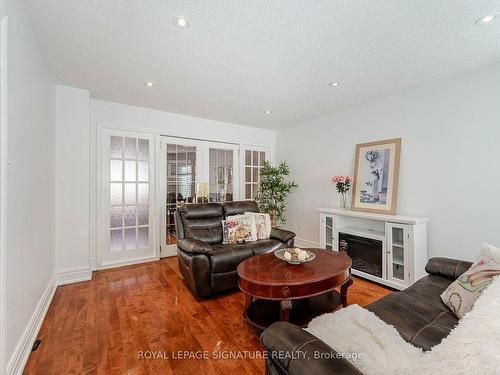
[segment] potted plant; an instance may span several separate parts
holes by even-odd
[[[290,171],[285,161],[281,161],[278,166],[274,167],[267,161],[265,161],[260,171],[260,188],[255,198],[258,204],[261,212],[269,213],[272,227],[277,227],[279,223],[283,223],[286,221],[285,217],[286,197],[291,193],[293,189],[299,186],[293,181],[289,182],[285,181],[285,177],[290,175]]]

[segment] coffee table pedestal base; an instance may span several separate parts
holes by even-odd
[[[289,321],[299,326],[304,327],[315,317],[325,313],[332,312],[342,305],[341,296],[337,291],[333,290],[310,298],[291,300],[270,300],[253,298],[244,311],[244,315],[249,322],[254,326],[262,330],[266,328],[276,321]]]

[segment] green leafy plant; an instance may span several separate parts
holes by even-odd
[[[258,204],[261,212],[270,213],[272,227],[277,227],[278,224],[286,222],[285,213],[287,196],[291,193],[293,189],[298,187],[294,180],[290,182],[285,180],[285,177],[289,176],[290,170],[285,161],[281,161],[278,166],[274,167],[267,161],[265,161],[260,171],[260,188],[255,198]]]

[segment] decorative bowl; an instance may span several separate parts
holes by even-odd
[[[283,249],[279,249],[274,252],[274,255],[278,258],[285,261],[290,264],[296,265],[307,262],[312,261],[315,257],[315,253],[297,248],[285,248]],[[303,257],[305,259],[298,259]],[[305,254],[303,255],[301,256],[301,254]]]

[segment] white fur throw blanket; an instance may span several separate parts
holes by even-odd
[[[426,353],[403,340],[395,328],[385,323],[374,314],[356,305],[352,305],[332,313],[319,316],[311,321],[307,330],[322,340],[347,359],[363,373],[369,375],[396,374],[408,374],[413,375],[442,373],[458,375],[467,374],[496,375],[500,374],[500,320],[498,316],[500,309],[500,277],[497,277],[478,299],[472,311],[467,314],[444,340]]]

